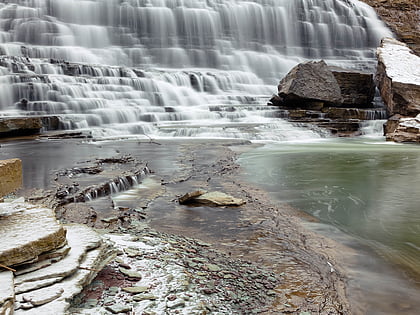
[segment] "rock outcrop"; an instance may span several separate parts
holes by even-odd
[[[339,85],[335,77],[330,70],[325,62],[322,60],[320,61],[312,61],[298,64],[281,80],[278,86],[278,95],[281,101],[280,103],[290,107],[313,108],[322,108],[324,104],[331,105],[341,105],[343,102]]]
[[[7,160],[0,160],[0,197],[4,196],[16,190],[21,187],[22,183],[22,163],[20,159],[9,159]]]
[[[384,38],[380,46],[377,51],[378,60],[377,75],[378,86],[383,100],[386,105],[388,113],[392,117],[388,122],[385,130],[387,139],[402,142],[418,142],[418,136],[416,133],[416,123],[416,117],[420,112],[420,57],[413,54],[407,45],[391,38]]]
[[[42,120],[40,117],[18,117],[16,118],[0,118],[0,137],[6,137],[26,135],[30,135],[39,133],[41,128],[43,127]]]
[[[9,117],[0,117],[0,138],[20,136],[37,135],[43,130],[56,130],[60,129],[61,125],[60,117],[52,115],[46,116],[31,116]]]
[[[381,19],[396,33],[400,40],[408,44],[411,49],[418,55],[420,56],[420,2],[416,0],[360,0],[373,7]]]
[[[109,242],[105,242],[96,232],[84,225],[62,225],[56,220],[54,211],[47,208],[41,208],[18,200],[11,203],[0,203],[0,270],[6,269],[0,273],[0,314],[65,314],[73,297],[80,293],[83,288],[91,282],[96,275],[108,262],[114,258],[113,250]]]
[[[378,62],[377,73],[377,79],[382,98],[387,108],[389,115],[400,114],[406,116],[416,116],[420,111],[420,57],[414,55],[407,45],[392,38],[384,38],[380,46],[377,51]]]
[[[360,72],[336,67],[328,67],[324,61],[302,63],[293,68],[280,83],[278,87],[279,94],[272,97],[269,104],[279,106],[284,112],[283,116],[291,121],[320,127],[328,130],[333,134],[340,136],[351,136],[360,134],[361,120],[386,119],[385,109],[373,107],[373,100],[375,92],[375,84],[373,78],[373,74]]]
[[[413,118],[402,118],[398,120],[398,124],[396,125],[395,129],[387,133],[386,134],[386,139],[397,142],[405,142],[420,143],[420,114]]]

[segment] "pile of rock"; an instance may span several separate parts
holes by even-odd
[[[382,98],[386,106],[390,116],[385,129],[385,134],[388,140],[392,140],[398,142],[411,142],[420,143],[420,57],[415,55],[408,47],[407,45],[391,38],[384,38],[380,46],[377,51],[378,60],[377,79]]]
[[[94,230],[82,225],[61,225],[56,219],[55,214],[51,209],[39,207],[26,203],[22,200],[17,200],[10,203],[0,203],[0,314],[64,314],[69,307],[69,303],[96,275],[113,257],[113,250],[109,242],[105,242]]]
[[[280,82],[278,86],[278,94],[272,97],[269,103],[286,110],[290,121],[315,124],[328,129],[333,133],[341,136],[358,134],[361,120],[366,120],[384,118],[385,113],[384,109],[374,108],[372,103],[375,92],[375,85],[373,79],[373,74],[360,72],[334,67],[330,67],[322,60],[301,63],[294,67]]]

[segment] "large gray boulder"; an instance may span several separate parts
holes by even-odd
[[[309,108],[314,107],[321,108],[326,105],[329,106],[334,106],[341,105],[343,102],[340,87],[335,77],[325,62],[322,60],[320,61],[312,61],[298,64],[281,80],[278,86],[278,95],[281,100],[282,105],[292,107],[298,107]]]

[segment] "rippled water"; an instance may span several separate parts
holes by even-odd
[[[246,168],[248,178],[272,193],[273,197],[280,201],[288,203],[311,214],[322,222],[334,225],[347,234],[356,238],[363,244],[367,245],[387,260],[399,266],[417,281],[420,277],[420,147],[412,145],[401,145],[375,141],[371,139],[331,139],[309,143],[274,144],[265,146],[243,155],[239,162]]]

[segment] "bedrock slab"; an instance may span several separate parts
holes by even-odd
[[[16,190],[21,187],[22,183],[22,163],[20,159],[9,159],[7,160],[0,160],[0,197],[8,194]]]
[[[80,293],[85,286],[89,284],[101,269],[115,257],[115,251],[109,241],[103,241],[100,235],[88,227],[81,225],[70,225],[65,227],[68,231],[68,241],[69,245],[72,249],[67,256],[60,261],[43,269],[22,275],[15,279],[16,282],[15,291],[20,294],[16,294],[15,314],[37,314],[54,315],[65,314],[73,297]],[[44,280],[35,280],[40,278]]]
[[[12,202],[10,203],[0,203],[0,264],[11,266],[28,262],[35,262],[40,254],[62,247],[66,242],[66,232],[63,226],[57,221],[53,210],[37,206],[24,202]]]
[[[61,260],[46,267],[32,272],[23,274],[16,277],[15,280],[16,285],[20,285],[26,282],[30,282],[54,278],[63,278],[75,273],[78,269],[85,256],[87,251],[98,247],[102,244],[102,239],[96,232],[89,228],[81,225],[66,225],[67,233],[67,240],[68,244],[71,249],[66,257]]]

